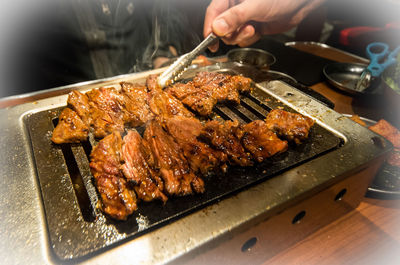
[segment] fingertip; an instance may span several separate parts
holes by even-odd
[[[212,24],[212,28],[214,33],[219,36],[224,36],[229,33],[229,26],[225,20],[226,19],[221,18],[217,18]]]

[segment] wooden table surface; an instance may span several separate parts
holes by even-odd
[[[354,210],[339,219],[317,231],[301,241],[265,262],[264,265],[279,264],[386,264],[400,264],[400,200],[382,200],[367,198],[365,197],[359,206]],[[360,101],[333,88],[325,83],[320,83],[311,87],[316,91],[320,93],[335,103],[335,110],[341,113],[346,113],[351,114],[355,113],[363,116],[367,115],[378,117],[384,115],[382,111]],[[355,60],[344,54],[343,55],[333,54],[333,57],[325,56],[329,59],[345,62],[350,62]]]

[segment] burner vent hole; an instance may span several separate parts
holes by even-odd
[[[288,92],[287,91],[286,96],[294,96],[294,94],[290,92]]]
[[[294,218],[293,217],[292,224],[296,224],[300,223],[301,220],[305,217],[306,213],[306,211],[302,210],[304,211],[299,212]]]
[[[374,136],[374,137],[371,138],[371,139],[376,146],[382,149],[385,147],[385,143],[383,139],[379,137]]]
[[[345,188],[343,189],[336,195],[334,200],[336,201],[340,201],[346,193],[347,191],[347,189]]]
[[[256,237],[253,237],[251,238],[244,243],[241,249],[242,252],[248,252],[254,247],[257,242],[258,241]]]

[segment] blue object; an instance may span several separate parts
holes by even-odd
[[[391,65],[397,62],[397,55],[400,51],[400,45],[396,49],[389,53],[389,46],[385,43],[379,42],[375,42],[369,44],[366,49],[367,56],[370,58],[370,63],[367,68],[371,73],[373,77],[379,77],[386,68]]]

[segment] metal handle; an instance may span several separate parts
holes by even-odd
[[[173,82],[182,74],[195,58],[217,39],[218,37],[212,33],[211,33],[196,47],[190,52],[185,54],[180,57],[160,75],[158,79],[158,83],[163,89],[168,83]]]

